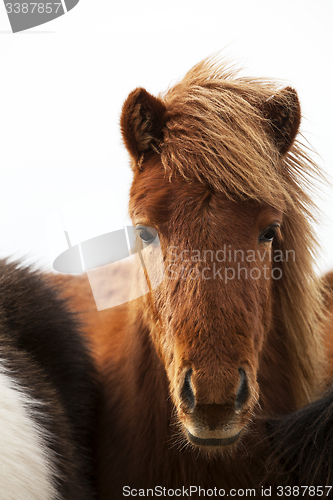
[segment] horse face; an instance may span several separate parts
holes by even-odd
[[[272,281],[280,278],[280,271],[274,263],[273,240],[280,238],[279,229],[282,222],[281,212],[252,201],[232,201],[221,194],[199,184],[188,183],[182,179],[167,180],[155,154],[134,178],[131,194],[130,210],[134,223],[139,227],[148,227],[142,234],[147,239],[151,227],[157,231],[164,258],[165,274],[163,282],[145,299],[154,345],[165,367],[178,417],[187,438],[194,445],[211,448],[229,445],[237,441],[249,420],[258,401],[259,390],[257,380],[259,357],[271,321]]]
[[[122,136],[131,157],[134,176],[130,200],[130,211],[134,224],[151,227],[158,233],[164,257],[165,277],[162,283],[145,298],[146,321],[150,326],[152,340],[166,370],[172,397],[182,429],[188,441],[200,447],[214,449],[234,444],[249,421],[259,397],[257,377],[260,356],[271,321],[273,280],[282,278],[272,256],[273,240],[279,240],[285,194],[280,160],[289,150],[297,133],[300,121],[300,108],[296,92],[290,88],[279,90],[266,84],[239,80],[231,85],[228,79],[212,75],[210,64],[203,63],[191,72],[162,99],[156,98],[142,89],[133,90],[124,104],[121,119]]]

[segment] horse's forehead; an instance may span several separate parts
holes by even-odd
[[[194,180],[188,181],[182,178],[168,178],[162,166],[157,163],[146,165],[144,170],[135,175],[132,186],[130,200],[130,212],[135,223],[143,223],[147,225],[167,226],[172,228],[173,221],[180,231],[179,223],[185,229],[194,222],[209,220],[216,224],[216,229],[227,228],[236,224],[243,223],[244,227],[250,225],[249,231],[255,222],[262,228],[271,223],[273,218],[281,223],[282,214],[277,210],[264,203],[260,203],[254,200],[244,200],[230,199],[223,193],[215,190],[208,185]]]

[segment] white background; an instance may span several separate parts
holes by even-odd
[[[295,87],[299,94],[303,111],[302,131],[321,157],[316,159],[329,176],[333,176],[332,123],[333,2],[329,0],[237,0],[175,1],[159,2],[155,0],[139,1],[81,0],[73,10],[52,22],[22,33],[12,34],[4,5],[0,3],[0,141],[0,256],[11,255],[44,268],[51,268],[51,261],[45,229],[57,236],[58,229],[50,216],[58,208],[67,203],[77,208],[76,235],[69,230],[72,242],[120,228],[126,219],[126,209],[131,172],[127,155],[122,145],[118,123],[122,104],[129,92],[137,86],[143,86],[153,94],[163,91],[201,59],[221,49],[227,57],[245,68],[243,74],[250,76],[276,77]],[[333,267],[333,188],[327,187],[316,197],[324,216],[317,230],[321,253],[318,263],[321,272]]]

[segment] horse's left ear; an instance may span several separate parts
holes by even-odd
[[[292,145],[298,132],[301,119],[301,109],[297,93],[292,87],[286,87],[263,103],[262,108],[264,116],[270,123],[276,145],[282,156],[285,155]]]
[[[138,88],[130,93],[123,106],[120,122],[122,135],[125,145],[132,158],[135,166],[140,165],[144,154],[150,150],[158,152],[160,143],[163,141],[163,134],[162,130],[165,124],[165,115],[166,109],[164,103],[159,99],[150,94],[144,88]]]

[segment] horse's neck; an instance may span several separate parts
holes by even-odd
[[[150,328],[144,322],[141,314],[137,313],[135,316],[130,318],[128,322],[128,354],[127,361],[134,378],[136,379],[136,384],[131,382],[132,389],[134,389],[133,397],[141,399],[142,395],[140,393],[145,394],[156,404],[163,407],[163,410],[170,410],[170,403],[164,404],[168,396],[168,385],[166,373],[163,365],[157,354],[152,342]]]
[[[111,362],[105,368],[107,375],[103,377],[105,385],[104,389],[105,399],[100,434],[101,438],[100,449],[105,454],[104,461],[116,460],[119,469],[124,476],[123,481],[130,478],[135,486],[155,484],[160,475],[162,481],[164,469],[174,470],[175,478],[179,474],[176,464],[179,453],[172,443],[173,426],[169,427],[172,411],[172,406],[169,396],[167,377],[163,366],[156,353],[151,340],[149,330],[142,320],[142,314],[138,313],[135,317],[131,310],[122,330],[122,355],[116,354]],[[105,478],[102,470],[103,480],[108,484],[110,480],[107,473]],[[116,482],[116,478],[111,479]]]
[[[276,414],[284,414],[294,410],[297,406],[294,395],[295,393],[296,376],[293,369],[293,363],[290,354],[286,328],[281,324],[273,326],[268,334],[267,339],[261,354],[258,375],[258,379],[260,390],[260,396],[259,398],[261,409]]]
[[[127,411],[133,421],[134,427],[140,426],[143,433],[147,429],[150,434],[155,433],[157,439],[165,439],[168,431],[168,424],[172,408],[169,396],[168,383],[166,373],[163,365],[158,356],[152,343],[149,328],[145,323],[142,317],[142,314],[139,310],[128,314],[125,336],[126,340],[126,355],[123,360],[122,365],[119,367],[123,375],[122,379],[126,393],[126,397]]]

